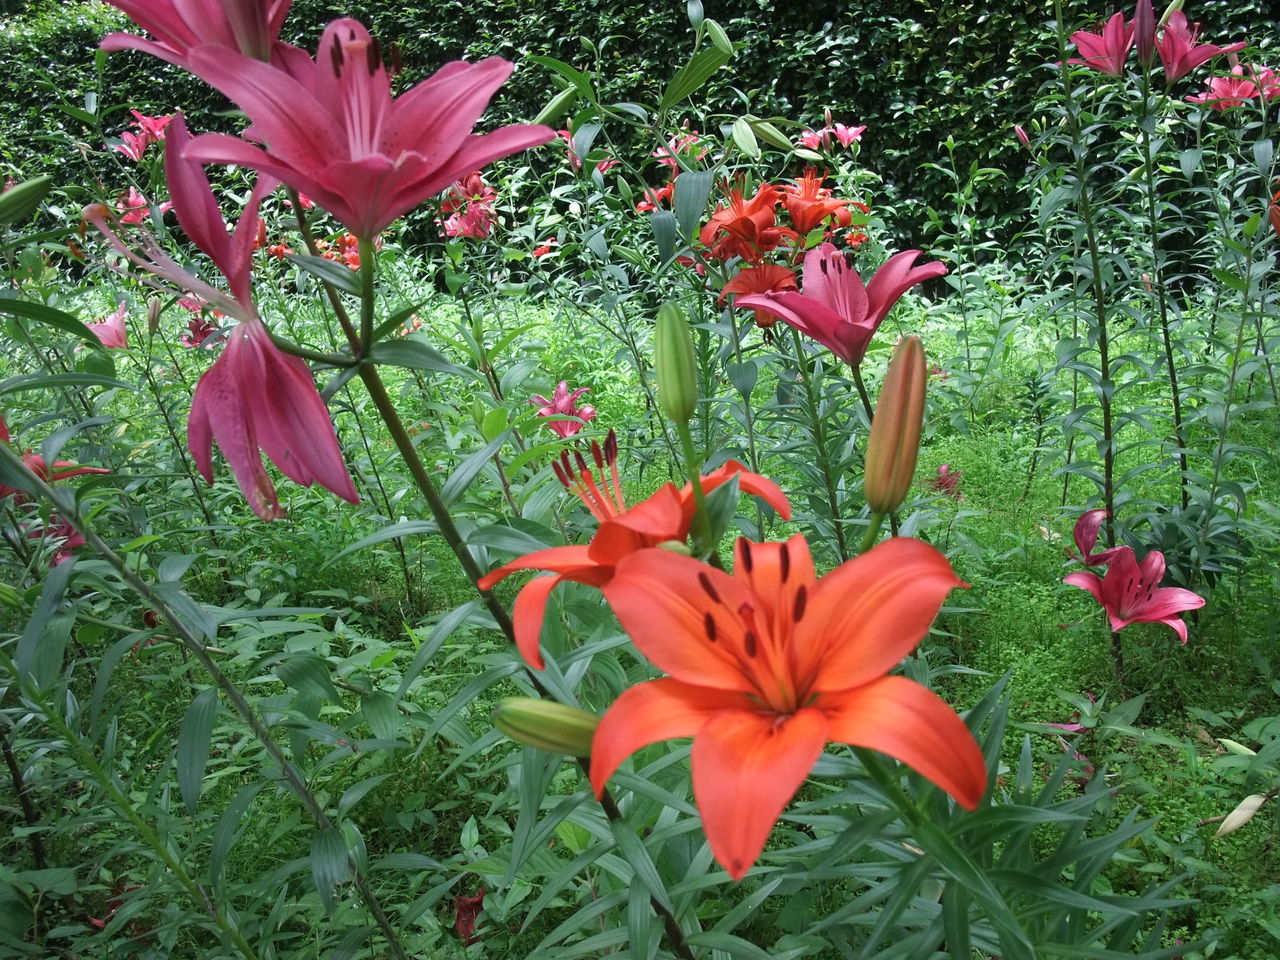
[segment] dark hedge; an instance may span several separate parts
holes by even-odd
[[[863,162],[885,180],[876,200],[903,244],[918,241],[924,206],[947,210],[950,179],[923,164],[947,161],[940,144],[951,136],[962,173],[974,163],[1007,171],[1009,178],[990,180],[978,200],[980,215],[997,227],[1023,206],[1013,190],[1024,165],[1010,128],[1028,121],[1045,63],[1055,58],[1047,3],[1018,0],[1003,3],[902,0],[894,4],[805,0],[783,3],[705,0],[705,14],[721,23],[741,49],[696,98],[697,108],[710,114],[773,113],[814,124],[828,105],[839,120],[868,125],[861,149]],[[611,99],[650,100],[690,53],[692,35],[684,3],[589,0],[544,4],[512,0],[364,0],[352,3],[295,0],[284,37],[312,49],[324,22],[338,15],[357,15],[382,39],[396,41],[405,66],[405,83],[421,79],[449,58],[500,55],[518,62],[530,54],[548,55],[584,68],[599,65],[610,84],[601,93]],[[103,176],[101,160],[85,160],[66,146],[89,135],[83,124],[52,106],[60,98],[81,107],[84,92],[97,87],[92,53],[112,11],[93,4],[30,2],[0,35],[0,158],[24,177],[51,170],[72,184]],[[185,74],[137,53],[110,56],[103,72],[102,107],[120,108],[129,101],[155,113],[184,104],[198,129],[226,128],[228,121],[215,115],[228,105]],[[1267,50],[1280,25],[1274,12],[1220,0],[1188,0],[1192,17],[1205,23],[1205,39],[1221,43],[1244,38]],[[530,118],[545,104],[554,88],[547,71],[526,64],[503,91],[494,109],[507,117]],[[1114,7],[1094,0],[1067,0],[1068,20],[1076,27],[1103,19]],[[128,115],[121,109],[103,122],[108,133],[119,132]],[[594,40],[599,54],[590,53],[578,38]]]

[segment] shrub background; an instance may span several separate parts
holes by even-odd
[[[1054,55],[1050,5],[1038,2],[986,3],[923,0],[887,5],[874,2],[705,1],[705,15],[720,22],[740,49],[697,97],[695,127],[713,115],[776,114],[809,124],[819,123],[825,106],[842,122],[866,124],[861,160],[884,180],[874,204],[904,245],[924,242],[925,207],[948,210],[951,178],[926,164],[948,162],[940,144],[952,137],[962,179],[974,164],[1004,172],[987,180],[976,209],[988,234],[1006,236],[1018,229],[1017,183],[1025,165],[1011,128],[1034,120],[1027,111]],[[520,63],[529,55],[548,55],[583,68],[599,65],[605,99],[642,100],[653,97],[692,49],[686,4],[673,0],[580,0],[534,5],[514,0],[294,0],[284,38],[312,49],[325,22],[341,15],[357,16],[381,39],[398,44],[407,82],[416,82],[450,59],[499,55]],[[114,135],[126,125],[128,105],[159,113],[183,104],[197,128],[228,127],[217,115],[228,106],[202,83],[143,54],[121,53],[104,59],[99,82],[93,51],[105,31],[125,28],[125,17],[99,1],[10,0],[0,38],[0,158],[8,173],[22,178],[52,171],[67,189],[108,182],[92,129],[65,108],[83,109],[85,94],[100,88],[103,130]],[[1203,40],[1221,44],[1247,38],[1266,59],[1280,26],[1274,11],[1220,0],[1190,0],[1190,17],[1204,24]],[[527,120],[543,108],[553,88],[548,71],[527,63],[500,94],[493,112]],[[1064,0],[1065,15],[1073,29],[1106,19],[1116,7],[1096,0]],[[1179,85],[1178,96],[1196,91],[1211,72],[1207,66]],[[89,149],[68,150],[71,142],[85,143]]]

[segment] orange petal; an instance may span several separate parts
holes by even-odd
[[[963,720],[937,695],[920,685],[901,676],[887,676],[855,689],[821,695],[815,707],[827,716],[829,739],[883,752],[913,768],[951,795],[965,808],[973,811],[981,801],[987,785],[987,771],[982,751]]]
[[[694,686],[667,677],[638,684],[624,691],[602,718],[594,733],[591,750],[590,779],[597,796],[602,794],[605,783],[623,761],[638,749],[662,740],[694,736],[712,713],[727,708],[749,709],[751,702],[744,695]]]
[[[744,492],[760,497],[774,509],[784,521],[789,521],[791,516],[790,505],[784,493],[774,482],[759,474],[749,471],[745,465],[734,459],[701,478],[704,493],[709,493],[734,476],[738,477],[740,489]],[[680,494],[687,517],[687,522],[691,522],[694,508],[691,485],[686,485]]]
[[[737,611],[751,605],[752,596],[745,586],[734,578],[692,558],[661,549],[645,549],[627,556],[617,567],[614,578],[603,588],[606,598],[636,647],[663,672],[692,685],[751,693],[755,688],[740,666],[745,628]]]
[[[790,716],[736,708],[715,713],[696,733],[692,754],[693,782],[695,796],[714,857],[736,881],[742,878],[757,859],[777,819],[809,773],[828,739],[826,719],[820,710],[804,709]]]
[[[795,612],[800,592],[811,593],[815,588],[816,575],[807,542],[802,534],[797,534],[784,543],[771,542],[757,543],[740,537],[735,545],[734,577],[745,583],[754,595],[755,615],[769,637],[789,639]],[[789,648],[781,651],[782,661],[788,665],[785,669],[789,674],[792,652]]]
[[[643,502],[601,524],[589,547],[590,555],[594,562],[613,565],[631,552],[667,540],[683,540],[688,534],[690,519],[684,518],[680,498],[672,484],[666,484]]]
[[[540,652],[540,636],[550,592],[564,579],[562,575],[532,578],[519,592],[513,605],[512,618],[517,648],[526,661],[536,670],[545,669],[545,663]]]
[[[919,643],[927,632],[947,593],[956,586],[967,586],[954,573],[947,559],[931,546],[910,538],[893,538],[835,569],[816,584],[803,619],[797,624],[795,638],[798,679],[809,684],[808,689],[817,692],[846,690],[866,683],[886,673]]]
[[[499,567],[480,578],[477,582],[479,589],[487,591],[513,572],[532,569],[559,573],[576,582],[592,583],[593,568],[597,566],[590,558],[587,546],[561,546],[535,551]]]

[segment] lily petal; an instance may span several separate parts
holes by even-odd
[[[933,547],[911,538],[893,538],[837,568],[819,581],[809,599],[808,611],[796,627],[797,662],[815,673],[812,689],[820,692],[844,690],[861,685],[887,672],[918,644],[928,630],[949,590],[968,586],[956,576],[946,558]]]
[[[601,719],[593,736],[590,767],[590,779],[597,796],[602,794],[606,783],[624,760],[642,747],[667,739],[693,737],[712,715],[725,709],[748,710],[752,702],[740,693],[711,691],[668,678],[660,678],[635,685],[622,693]]]
[[[806,708],[785,717],[746,709],[725,709],[711,716],[695,735],[692,756],[694,793],[713,854],[735,880],[740,880],[757,860],[777,819],[809,773],[828,739],[828,722],[822,711]]]
[[[829,739],[882,752],[908,765],[951,795],[966,809],[976,809],[986,791],[987,771],[982,751],[964,721],[940,697],[919,684],[900,676],[887,676],[851,690],[824,694],[815,706],[827,716]]]

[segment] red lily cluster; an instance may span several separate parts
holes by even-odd
[[[1084,65],[1105,74],[1119,76],[1123,74],[1129,52],[1137,45],[1139,58],[1144,66],[1150,65],[1158,53],[1164,72],[1166,84],[1171,84],[1214,57],[1243,49],[1246,44],[1238,41],[1225,47],[1199,43],[1199,24],[1189,24],[1182,10],[1171,11],[1163,28],[1158,27],[1150,0],[1138,0],[1133,19],[1127,21],[1123,12],[1117,12],[1096,32],[1078,31],[1070,37],[1083,57],[1070,59],[1067,63]]]
[[[831,109],[824,110],[825,125],[819,130],[807,130],[796,142],[796,146],[816,150],[825,150],[831,148],[833,140],[842,148],[847,148],[859,140],[868,127],[864,125],[850,127],[840,123],[833,123]]]
[[[1093,553],[1098,533],[1108,511],[1096,509],[1084,513],[1075,524],[1074,537],[1081,562],[1088,566],[1105,566],[1109,568],[1103,577],[1088,571],[1073,572],[1064,578],[1064,582],[1090,592],[1107,613],[1112,631],[1118,631],[1131,623],[1160,622],[1170,626],[1185,645],[1188,638],[1186,625],[1179,615],[1183,611],[1197,609],[1204,605],[1205,599],[1187,589],[1159,586],[1167,566],[1161,551],[1151,550],[1139,563],[1131,547],[1124,545]]]
[[[604,446],[592,444],[591,458],[563,453],[555,474],[601,523],[589,545],[543,549],[499,568],[479,581],[484,590],[516,570],[541,569],[556,575],[532,579],[519,593],[514,610],[519,651],[534,668],[544,668],[538,640],[548,595],[562,579],[599,587],[637,648],[668,676],[638,684],[624,692],[603,717],[592,740],[590,778],[598,795],[623,761],[641,747],[666,739],[693,737],[692,786],[714,856],[736,880],[744,876],[761,853],[770,830],[830,740],[880,750],[914,768],[972,810],[980,803],[988,779],[981,751],[963,721],[936,695],[914,682],[887,672],[922,639],[948,591],[962,585],[941,553],[916,540],[893,539],[819,578],[802,535],[780,544],[738,540],[732,575],[673,549],[688,537],[693,516],[692,489],[667,486],[628,510],[618,481],[616,440],[611,432]],[[787,519],[790,505],[774,483],[733,461],[701,479],[708,491],[736,477],[743,490],[760,497]]]
[[[56,546],[50,558],[50,566],[55,566],[71,558],[73,550],[86,542],[83,536],[72,526],[56,514],[51,514],[45,522],[23,523],[26,539],[37,539],[52,543]],[[44,483],[51,483],[77,476],[91,474],[110,474],[110,469],[82,466],[68,461],[56,460],[51,467],[43,456],[28,449],[22,456],[23,465]],[[33,509],[27,494],[13,487],[0,484],[0,501],[11,496],[16,506]],[[5,419],[0,415],[0,441],[7,445],[13,443]]]

